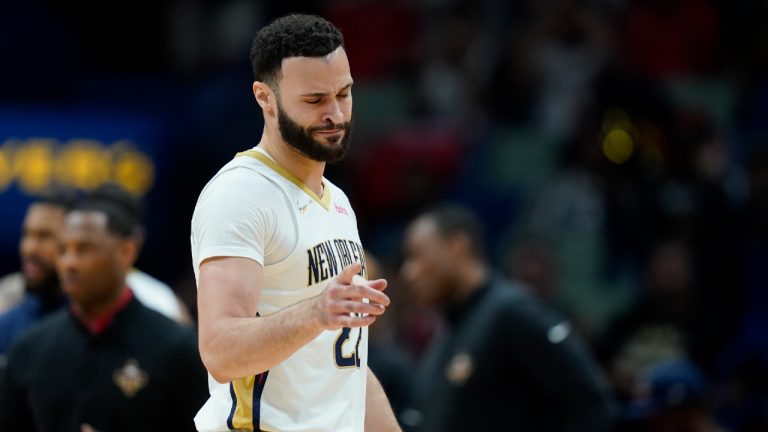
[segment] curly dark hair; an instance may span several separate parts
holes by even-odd
[[[343,37],[338,28],[328,21],[316,15],[292,14],[277,19],[259,31],[256,35],[253,42],[250,55],[254,76],[257,81],[265,82],[276,90],[280,74],[281,63],[284,58],[299,56],[310,57],[322,57],[334,51],[340,46],[344,46]]]

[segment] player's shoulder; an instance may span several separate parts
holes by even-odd
[[[203,190],[202,196],[213,191],[240,191],[245,190],[252,191],[256,191],[264,189],[273,190],[278,187],[270,175],[271,173],[268,167],[257,159],[250,157],[238,155],[226,164],[216,173]]]
[[[241,212],[249,213],[255,210],[276,205],[282,201],[273,199],[276,194],[284,194],[283,189],[269,173],[269,169],[257,160],[249,157],[236,157],[218,171],[202,190],[196,204],[194,219],[200,214],[210,213],[218,216]]]

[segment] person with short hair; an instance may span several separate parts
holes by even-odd
[[[366,280],[365,258],[357,229],[356,216],[345,193],[323,176],[326,164],[340,160],[348,150],[352,123],[352,78],[341,32],[331,23],[313,15],[285,15],[258,31],[250,51],[254,74],[253,94],[263,113],[264,127],[259,145],[240,154],[222,168],[202,190],[192,218],[191,247],[197,283],[201,356],[210,375],[210,398],[194,419],[200,432],[236,430],[305,431],[391,431],[400,430],[380,384],[367,367],[368,326],[384,313],[390,299],[382,292],[387,283],[384,279]]]
[[[608,431],[612,416],[608,395],[602,384],[598,368],[583,345],[573,333],[568,322],[520,288],[495,275],[486,257],[482,227],[476,216],[467,207],[443,206],[423,213],[407,226],[404,243],[405,255],[401,273],[416,302],[439,309],[445,319],[445,329],[433,341],[416,376],[416,400],[414,411],[409,416],[419,432],[484,431],[496,430],[564,432]]]
[[[204,369],[198,354],[195,332],[142,305],[126,285],[126,275],[136,259],[140,246],[139,225],[133,214],[115,201],[92,195],[78,204],[67,214],[60,237],[61,247],[57,267],[62,289],[70,300],[69,307],[59,310],[33,326],[19,338],[9,353],[7,367],[0,383],[0,431],[20,430],[44,432],[94,430],[102,432],[192,430],[194,414],[207,395]]]
[[[0,309],[4,309],[0,314],[0,357],[4,357],[13,343],[21,332],[34,323],[65,305],[67,300],[61,290],[56,268],[59,252],[59,239],[66,213],[74,201],[74,195],[61,191],[40,198],[29,205],[23,221],[19,246],[19,252],[21,260],[21,271],[4,277],[0,286]]]
[[[4,364],[5,356],[16,338],[31,325],[66,305],[67,300],[60,287],[56,267],[60,251],[59,239],[66,214],[76,201],[77,193],[72,189],[58,186],[48,193],[38,198],[29,205],[22,226],[19,248],[22,270],[0,278],[0,370]],[[134,294],[143,304],[180,323],[190,324],[192,320],[186,306],[168,285],[137,268],[130,268],[125,281]],[[145,235],[141,223],[141,201],[116,184],[107,183],[90,192],[90,198],[110,201],[132,215],[137,224],[135,235],[140,248],[143,244]]]

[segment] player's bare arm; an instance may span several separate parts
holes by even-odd
[[[337,277],[332,280],[321,294],[265,317],[257,317],[263,270],[261,264],[246,258],[222,257],[206,260],[200,266],[199,287],[198,291],[200,352],[204,364],[215,380],[221,383],[269,370],[316,337],[324,330],[333,330],[345,327],[360,327],[372,324],[389,304],[389,298],[381,291],[386,288],[387,282],[382,279],[370,281],[354,277],[360,270],[360,263],[355,263],[345,268]]]
[[[371,370],[368,369],[366,389],[366,401],[365,432],[400,432],[401,430],[397,422],[389,401],[380,383]]]

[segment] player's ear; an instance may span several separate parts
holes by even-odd
[[[255,98],[257,102],[265,113],[272,114],[275,110],[275,95],[271,88],[265,83],[260,81],[254,81],[252,87],[253,93]]]
[[[124,267],[127,269],[133,266],[138,256],[141,244],[140,239],[136,236],[130,236],[121,240],[119,248],[120,259]]]

